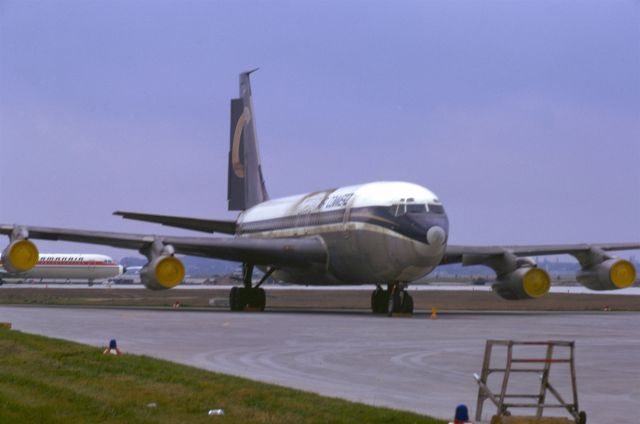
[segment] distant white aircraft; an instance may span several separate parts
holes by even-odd
[[[87,280],[90,286],[95,280],[103,280],[115,277],[124,273],[124,267],[116,263],[113,259],[108,256],[99,254],[70,254],[44,253],[39,255],[38,263],[31,269],[27,271],[15,273],[8,272],[4,268],[0,269],[0,284],[7,279],[17,279],[21,280],[32,279],[44,279],[51,280],[55,279],[72,280]],[[0,260],[0,267],[4,264]]]

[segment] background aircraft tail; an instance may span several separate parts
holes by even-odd
[[[267,200],[268,196],[261,168],[251,97],[250,74],[258,69],[240,73],[240,97],[231,101],[231,118],[229,164],[228,173],[228,210],[244,210]]]

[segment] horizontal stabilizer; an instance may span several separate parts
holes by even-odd
[[[133,212],[116,211],[112,214],[128,219],[140,221],[159,223],[166,226],[188,229],[202,232],[213,233],[235,234],[236,230],[236,225],[235,221],[216,220],[160,215],[139,213]]]

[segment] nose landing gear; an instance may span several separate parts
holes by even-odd
[[[383,314],[387,313],[387,306],[389,298],[389,293],[387,290],[383,290],[378,284],[374,290],[371,295],[371,309],[374,314]]]
[[[413,299],[410,294],[406,291],[406,284],[402,282],[393,282],[388,284],[387,290],[382,289],[380,285],[377,285],[376,289],[372,292],[371,299],[371,308],[373,313],[380,314],[386,314],[390,316],[395,313],[413,314],[414,304]]]

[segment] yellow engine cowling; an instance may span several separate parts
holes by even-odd
[[[592,290],[614,290],[626,288],[632,285],[636,278],[636,270],[633,264],[627,260],[613,258],[605,261],[597,265],[592,266],[588,268],[584,268],[576,275],[576,279],[586,287]]]
[[[1,257],[3,266],[5,270],[11,273],[19,273],[28,271],[33,268],[37,264],[39,257],[39,252],[35,244],[29,240],[25,239],[12,241],[3,252]]]
[[[141,281],[147,289],[154,290],[163,290],[173,288],[183,281],[185,274],[185,268],[183,262],[174,256],[159,256],[144,266],[140,272]]]
[[[521,300],[541,297],[547,294],[551,285],[551,281],[547,272],[542,269],[535,267],[521,267],[510,273],[500,275],[492,286],[493,290],[500,296],[509,300]]]

